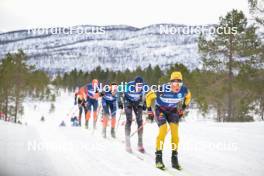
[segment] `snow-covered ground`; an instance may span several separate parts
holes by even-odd
[[[69,111],[77,111],[73,107],[73,97],[67,93],[62,93],[55,103],[56,109],[54,113],[49,114],[50,103],[45,102],[41,103],[25,103],[25,109],[24,122],[26,121],[27,125],[19,125],[6,122],[0,121],[0,176],[17,176],[36,175],[51,176],[64,175],[68,176],[98,175],[109,176],[113,175],[117,176],[130,175],[168,175],[168,173],[158,170],[154,166],[155,139],[157,134],[158,128],[156,124],[146,124],[144,131],[144,143],[147,153],[145,156],[140,154],[132,155],[126,152],[122,141],[124,138],[124,124],[120,123],[117,132],[118,139],[114,140],[110,138],[110,132],[108,129],[108,139],[101,138],[101,123],[98,121],[98,129],[94,131],[82,128],[70,126],[69,117],[72,113]],[[248,123],[217,123],[210,121],[197,121],[197,112],[191,111],[186,121],[180,124],[180,142],[179,159],[184,169],[182,172],[175,172],[175,175],[196,176],[205,176],[209,175],[220,176],[244,176],[262,176],[264,173],[264,123],[260,122]],[[164,162],[167,167],[170,167],[170,135],[168,135],[166,141],[164,151]],[[132,143],[134,151],[136,151],[137,136],[132,137]],[[67,127],[58,127],[61,120],[65,120]],[[46,118],[46,122],[39,122],[42,115]],[[121,123],[124,122],[125,116],[121,115]],[[133,122],[133,131],[137,125]]]

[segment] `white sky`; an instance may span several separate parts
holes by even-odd
[[[25,29],[33,27],[45,27],[68,26],[83,24],[103,25],[124,24],[139,27],[147,26],[151,24],[164,23],[199,24],[217,23],[219,16],[225,15],[227,11],[234,9],[244,10],[244,13],[248,14],[248,0],[0,0],[0,30],[4,31],[20,29]]]

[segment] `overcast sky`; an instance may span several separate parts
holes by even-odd
[[[219,16],[225,15],[227,11],[234,9],[241,9],[248,15],[248,0],[0,0],[0,30],[4,31],[20,29],[27,29],[33,27],[45,27],[68,26],[83,24],[103,25],[124,24],[139,27],[147,26],[151,24],[164,23],[199,24],[208,24],[217,23]]]

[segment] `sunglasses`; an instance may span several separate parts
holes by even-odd
[[[139,87],[143,87],[143,84],[141,83],[137,83],[136,86]]]
[[[173,79],[175,80],[171,80],[171,83],[182,83],[182,80],[178,79]]]

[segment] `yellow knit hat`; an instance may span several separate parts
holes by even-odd
[[[172,72],[170,79],[170,80],[174,80],[179,79],[177,80],[182,80],[182,76],[181,72],[175,71],[176,72]]]

